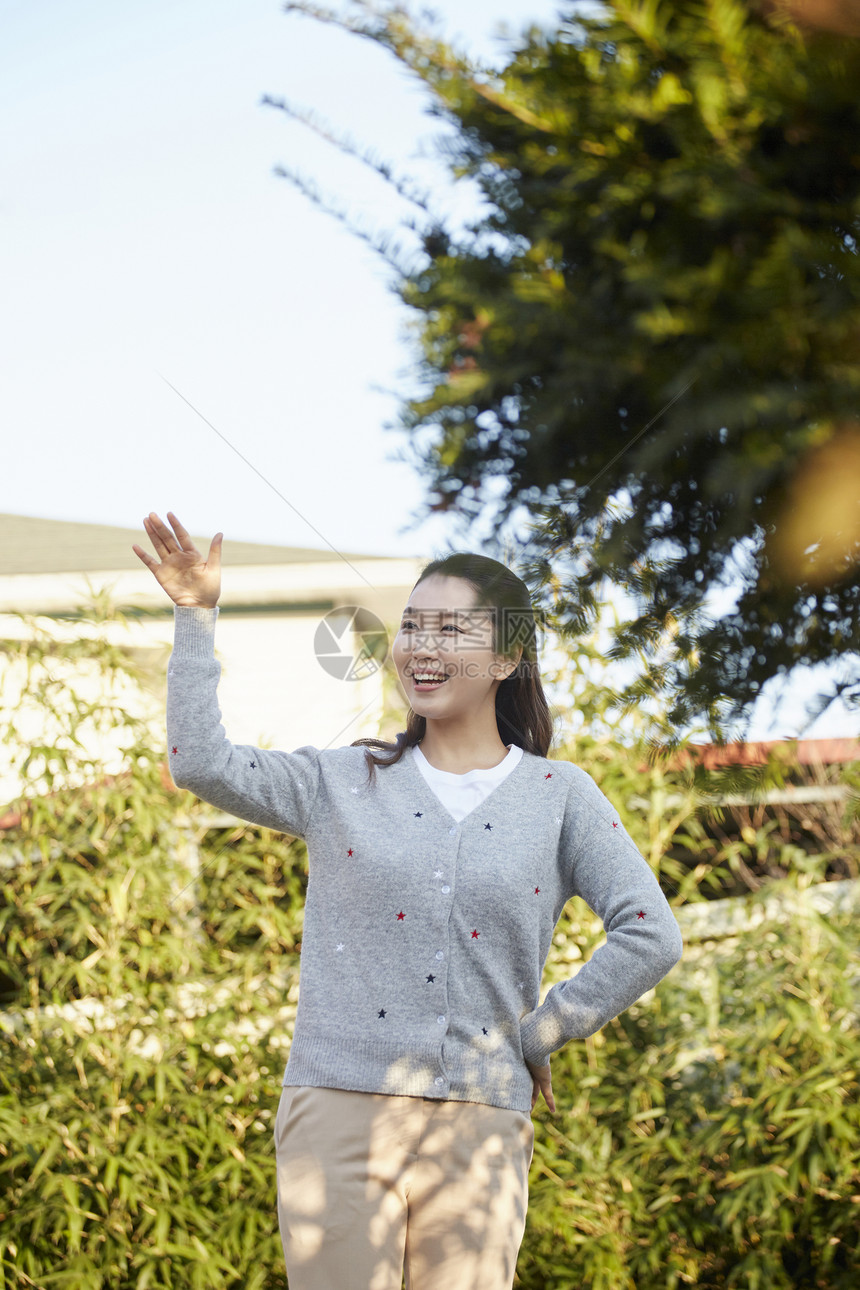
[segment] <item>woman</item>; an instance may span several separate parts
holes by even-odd
[[[175,784],[246,820],[307,839],[309,863],[297,1019],[275,1125],[279,1221],[291,1290],[400,1290],[404,1266],[409,1290],[510,1290],[524,1228],[533,1137],[530,1115],[540,1094],[554,1113],[549,1056],[570,1039],[591,1035],[660,980],[682,953],[678,926],[653,874],[592,779],[572,763],[547,759],[552,723],[537,668],[534,618],[526,585],[500,563],[478,555],[454,555],[426,566],[413,590],[393,645],[393,659],[410,708],[407,730],[392,744],[366,739],[343,748],[279,752],[229,744],[220,723],[213,641],[220,586],[220,532],[205,561],[174,514],[168,513],[172,530],[153,513],[143,523],[159,559],[133,547],[176,605],[176,640],[168,671],[169,761]],[[541,975],[556,923],[570,896],[580,895],[602,917],[608,938],[573,979],[555,985],[539,1005]]]

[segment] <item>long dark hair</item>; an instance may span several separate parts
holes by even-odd
[[[533,754],[546,756],[552,740],[552,719],[542,685],[538,665],[535,617],[528,588],[522,580],[502,563],[480,554],[456,552],[429,562],[422,570],[415,586],[433,575],[462,578],[476,590],[479,606],[490,611],[493,624],[493,651],[509,659],[521,645],[522,652],[515,671],[501,682],[496,690],[495,711],[499,734],[503,744],[514,743]],[[426,719],[409,708],[406,731],[397,734],[392,743],[374,737],[354,740],[353,746],[365,745],[369,774],[372,778],[376,767],[396,764],[407,750],[420,742],[426,731]]]

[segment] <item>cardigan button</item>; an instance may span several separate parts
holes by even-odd
[[[446,884],[441,887],[442,894],[449,894],[451,890],[450,886]]]
[[[443,1015],[439,1015],[437,1018],[437,1024],[444,1025],[446,1021],[446,1017]]]
[[[448,831],[450,835],[456,834],[458,831],[458,825],[453,825]]]
[[[443,1077],[439,1076],[435,1078],[434,1083],[438,1086],[444,1085],[445,1081]]]
[[[435,956],[437,960],[441,961],[444,957],[444,955],[443,951],[439,950],[440,951],[437,951]]]

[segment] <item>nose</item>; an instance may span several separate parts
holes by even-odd
[[[411,644],[409,655],[414,664],[433,664],[439,657],[438,644],[432,632],[425,631],[415,634]]]

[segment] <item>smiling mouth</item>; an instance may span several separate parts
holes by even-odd
[[[428,690],[440,688],[447,681],[448,675],[441,673],[412,673],[411,678],[414,687],[418,690]]]

